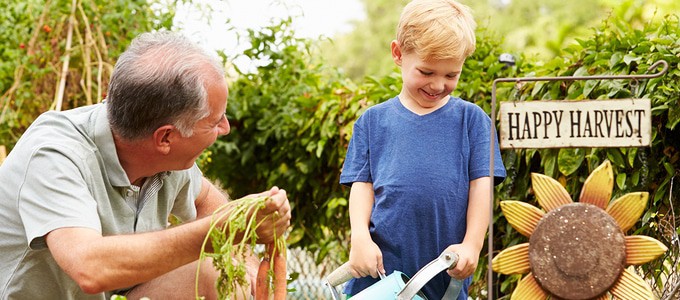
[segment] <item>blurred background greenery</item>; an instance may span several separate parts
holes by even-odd
[[[472,9],[479,27],[488,29],[492,38],[499,40],[503,51],[517,56],[521,54],[534,60],[547,60],[560,55],[561,50],[570,44],[574,44],[576,38],[588,36],[601,22],[611,16],[629,22],[637,28],[649,22],[662,19],[666,15],[680,11],[680,1],[670,0],[573,0],[569,1],[557,0],[486,0],[482,1],[468,0],[460,0]],[[322,46],[320,53],[330,63],[344,70],[350,78],[359,79],[367,75],[380,76],[388,74],[395,67],[390,55],[389,43],[395,38],[395,32],[401,9],[409,0],[362,0],[365,7],[367,18],[354,23],[355,29],[351,32],[334,36]]]

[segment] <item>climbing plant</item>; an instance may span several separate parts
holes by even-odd
[[[104,98],[108,80],[117,56],[128,46],[131,39],[140,33],[154,29],[171,28],[175,1],[150,0],[118,1],[88,0],[26,0],[22,1],[0,0],[0,38],[3,42],[0,52],[0,143],[11,148],[21,134],[39,114],[51,109],[62,110],[99,102]]]

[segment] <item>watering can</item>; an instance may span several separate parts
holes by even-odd
[[[352,296],[351,300],[428,300],[419,290],[436,275],[445,270],[454,267],[458,261],[458,256],[456,253],[445,251],[439,257],[432,261],[422,268],[411,278],[399,271],[395,271],[388,276],[381,274],[380,280],[357,294]],[[353,278],[350,272],[350,267],[348,261],[327,276],[325,285],[330,289],[332,296],[334,300],[341,300],[340,296],[335,287]],[[462,281],[452,278],[445,295],[442,299],[455,299],[458,295],[462,287]]]

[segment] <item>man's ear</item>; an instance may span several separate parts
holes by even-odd
[[[402,60],[402,53],[397,41],[395,40],[394,39],[391,43],[391,52],[393,60],[398,66],[401,66]]]
[[[165,155],[169,154],[171,145],[179,132],[177,130],[173,125],[168,124],[160,127],[154,131],[153,137],[154,141],[154,145],[155,149]]]

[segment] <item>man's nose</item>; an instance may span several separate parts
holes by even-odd
[[[219,127],[220,131],[219,130],[219,135],[228,135],[230,132],[230,125],[226,115],[220,123]]]

